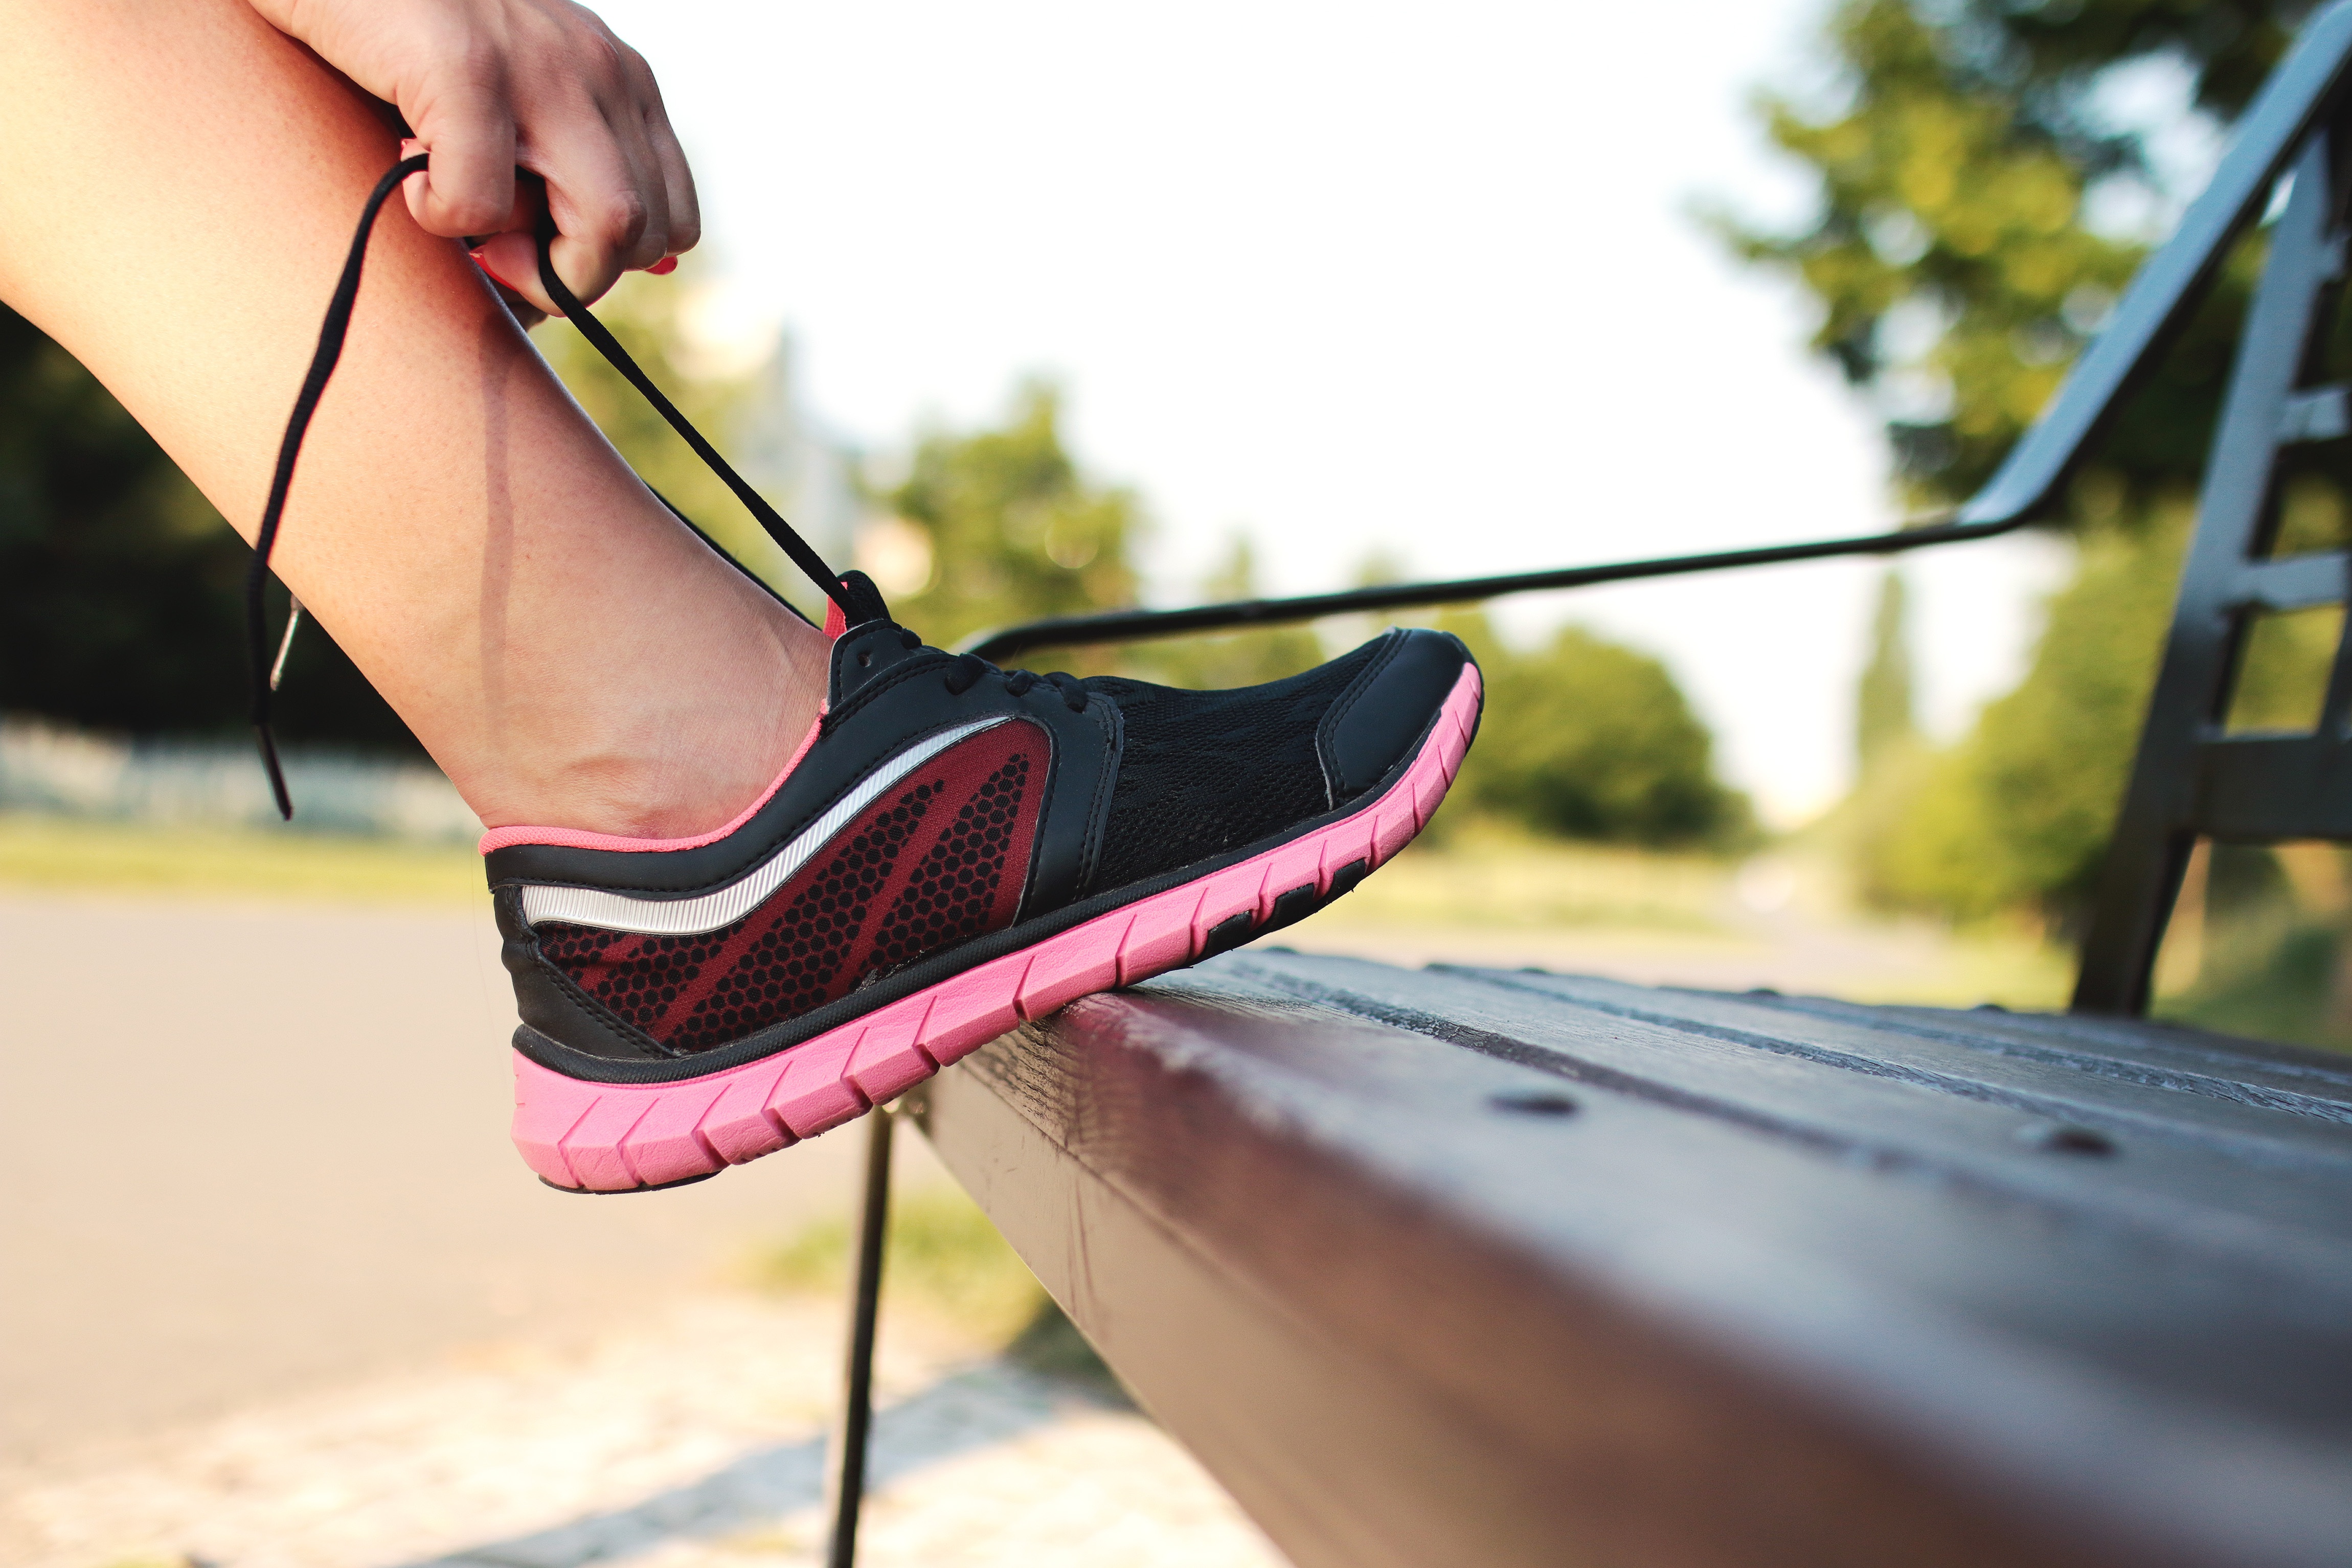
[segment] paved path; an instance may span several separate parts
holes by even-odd
[[[836,1358],[834,1304],[756,1302],[713,1289],[733,1255],[849,1204],[861,1142],[837,1134],[660,1197],[580,1198],[539,1186],[507,1145],[509,991],[486,915],[0,894],[0,1560],[14,1568],[80,1568],[184,1553],[235,1568],[411,1568],[628,1561],[659,1568],[809,1562],[817,1546],[817,1434]],[[968,1342],[894,1340],[878,1498],[868,1563],[1246,1564],[1276,1561],[1212,1484],[1150,1424],[998,1364],[976,1363]],[[1871,989],[1938,965],[1935,945],[1885,933],[1819,935],[1805,921],[1767,922],[1729,943],[1677,944],[1551,933],[1378,930],[1318,920],[1289,939],[1410,961],[1536,962],[1687,982]],[[940,1179],[918,1139],[902,1140],[916,1179]]]
[[[96,1568],[111,1563],[204,1563],[236,1568],[801,1568],[822,1561],[824,1423],[832,1388],[836,1318],[830,1304],[705,1292],[568,1353],[520,1347],[255,1407],[127,1458],[0,1474],[0,1514],[12,1529],[11,1568]],[[874,1480],[860,1558],[870,1568],[1277,1568],[1281,1559],[1183,1451],[1136,1413],[997,1361],[975,1360],[951,1328],[898,1316],[887,1327],[880,1361]]]
[[[629,1319],[719,1270],[737,1249],[848,1204],[860,1145],[853,1135],[820,1139],[698,1186],[654,1197],[579,1197],[544,1189],[519,1162],[506,1138],[510,998],[486,916],[275,904],[247,906],[0,896],[0,1463],[44,1458],[327,1381],[338,1382],[480,1341],[559,1340]]]

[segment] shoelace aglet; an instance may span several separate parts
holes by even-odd
[[[281,767],[271,727],[267,721],[256,723],[255,730],[261,760],[272,789],[274,800],[282,820],[290,821],[293,812],[289,789]]]
[[[268,681],[269,690],[274,693],[278,690],[302,610],[299,598],[289,598],[289,610],[280,644],[270,670]],[[265,741],[265,750],[274,753],[274,748]]]

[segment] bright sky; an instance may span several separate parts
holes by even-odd
[[[1734,267],[1689,214],[1706,195],[1765,216],[1801,211],[1805,186],[1765,155],[1744,104],[1757,84],[1794,79],[1820,0],[1708,0],[1667,9],[1467,0],[1447,6],[1209,0],[1177,8],[1060,0],[876,0],[832,5],[607,0],[599,9],[652,62],[698,173],[712,256],[738,319],[793,334],[806,402],[820,419],[866,447],[901,450],[922,422],[991,420],[1024,373],[1045,371],[1066,388],[1072,444],[1093,473],[1136,486],[1157,519],[1149,596],[1182,603],[1235,528],[1253,535],[1270,591],[1338,587],[1376,547],[1429,575],[1465,575],[1871,530],[1891,519],[1874,421],[1802,348],[1808,319],[1791,289]],[[1574,617],[1664,655],[1721,739],[1725,771],[1783,824],[1832,802],[1850,773],[1852,699],[1877,566],[1842,562],[1518,600],[1503,615],[1523,635]],[[1927,721],[1947,736],[2012,681],[2058,552],[2024,540],[1938,551],[1910,565]]]

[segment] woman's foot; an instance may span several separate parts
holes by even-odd
[[[543,1180],[569,1190],[625,1191],[696,1180],[850,1120],[1007,1030],[1089,993],[1135,982],[1255,939],[1346,893],[1424,826],[1452,780],[1476,727],[1483,695],[1476,667],[1457,638],[1399,630],[1292,679],[1231,692],[1185,692],[1111,677],[1034,676],[923,646],[861,574],[836,575],[672,404],[556,274],[551,225],[541,225],[538,269],[545,294],[712,467],[831,603],[825,634],[799,627],[826,665],[823,707],[780,776],[735,820],[689,837],[623,837],[574,828],[498,825],[482,842],[518,1002],[516,1142]],[[275,780],[261,588],[311,413],[337,367],[376,211],[413,168],[404,162],[379,182],[352,242],[262,518],[248,606],[257,729]],[[778,690],[738,701],[704,683],[654,680],[625,658],[610,661],[672,716],[722,704],[743,714],[752,746],[772,745]],[[635,636],[655,639],[694,610],[644,598],[675,583],[694,607],[719,601],[690,575],[655,573],[623,619]],[[660,754],[705,795],[747,751],[739,734],[731,752]],[[534,688],[521,706],[545,725],[578,726],[584,704]],[[668,813],[659,790],[631,800],[630,831],[709,820]],[[512,821],[478,778],[467,798],[488,816]]]
[[[516,1033],[517,1146],[543,1180],[565,1189],[619,1192],[698,1179],[852,1119],[1010,1029],[1087,995],[1181,967],[1294,922],[1349,890],[1425,825],[1454,778],[1481,715],[1480,674],[1458,639],[1429,631],[1395,631],[1290,680],[1228,692],[1186,692],[1112,677],[1030,676],[932,649],[890,621],[877,593],[853,574],[850,599],[869,612],[835,639],[826,710],[781,778],[732,824],[696,839],[626,840],[560,830],[500,828],[483,845],[522,1021]]]

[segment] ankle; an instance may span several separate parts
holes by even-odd
[[[727,827],[766,797],[808,739],[823,706],[826,646],[820,636],[793,623],[806,637],[781,640],[769,657],[689,693],[651,683],[599,694],[600,700],[540,724],[513,727],[500,752],[509,764],[497,781],[457,781],[488,828],[550,828],[624,839],[666,841],[701,836]]]

